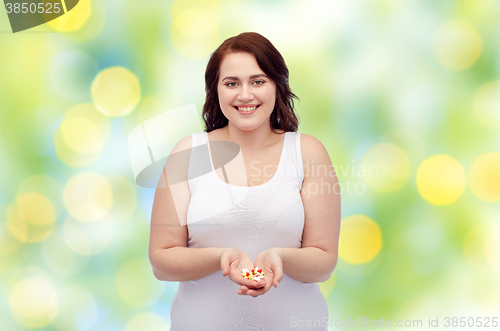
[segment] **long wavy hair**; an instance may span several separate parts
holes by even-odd
[[[257,33],[253,32],[245,32],[224,41],[212,54],[207,65],[205,76],[205,82],[206,100],[203,108],[202,115],[205,125],[205,131],[210,132],[219,128],[225,127],[228,123],[228,119],[224,116],[220,107],[217,88],[218,86],[220,66],[225,56],[230,53],[245,52],[253,54],[259,66],[270,79],[276,84],[277,96],[276,103],[270,118],[270,122],[271,130],[276,133],[276,129],[284,130],[286,132],[296,132],[298,128],[298,119],[294,110],[294,99],[300,100],[291,90],[289,86],[289,71],[282,56],[269,40]]]

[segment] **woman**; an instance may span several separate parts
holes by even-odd
[[[327,330],[328,308],[317,283],[329,280],[337,262],[340,221],[340,198],[337,179],[327,152],[321,142],[309,135],[297,133],[298,121],[294,113],[293,98],[298,98],[291,92],[288,82],[288,70],[282,56],[266,38],[256,33],[243,33],[225,41],[211,56],[205,73],[206,99],[202,114],[207,130],[182,139],[171,152],[190,151],[190,158],[180,170],[167,163],[154,198],[149,254],[155,276],[160,280],[181,282],[171,307],[171,331],[218,330]],[[234,159],[215,151],[216,143],[222,143],[238,145],[238,154]],[[242,277],[242,269],[263,268],[264,279],[256,281]],[[173,176],[183,176],[186,180],[169,185]],[[203,171],[203,164],[209,164],[209,171]]]

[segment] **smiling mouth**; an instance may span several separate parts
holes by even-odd
[[[259,105],[258,105],[254,107],[241,107],[233,106],[236,110],[244,112],[248,112],[253,111],[259,107],[261,106]]]

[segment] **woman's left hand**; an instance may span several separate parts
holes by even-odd
[[[277,288],[278,284],[282,280],[283,276],[283,266],[281,258],[278,253],[275,249],[268,249],[258,255],[253,265],[260,268],[264,271],[264,277],[266,284],[265,286],[259,289],[250,289],[245,286],[241,286],[237,294],[244,295],[249,295],[255,297],[265,294],[273,285]]]

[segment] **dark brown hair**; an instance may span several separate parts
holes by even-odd
[[[274,109],[270,117],[270,122],[271,130],[277,133],[274,129],[280,129],[286,132],[296,132],[298,128],[298,119],[294,111],[294,99],[299,99],[291,90],[288,82],[289,72],[284,60],[279,52],[268,39],[257,33],[253,32],[245,32],[224,41],[212,54],[207,65],[205,76],[205,82],[206,100],[203,108],[202,115],[205,125],[205,131],[210,132],[219,128],[225,127],[228,123],[228,119],[224,116],[220,107],[217,90],[219,78],[219,70],[223,59],[228,53],[246,52],[254,55],[259,66],[264,72],[276,85],[277,97]]]

